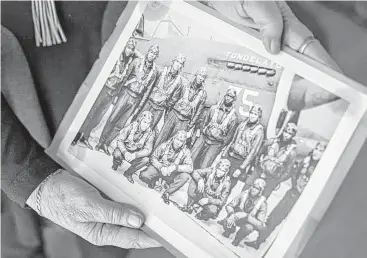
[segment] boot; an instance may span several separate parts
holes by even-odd
[[[200,212],[196,214],[195,217],[196,218],[199,220],[203,220],[202,212]]]
[[[80,137],[79,141],[84,145],[91,150],[92,150],[94,149],[90,143],[89,143],[88,139],[87,139],[83,136],[81,137]]]
[[[193,210],[193,207],[191,206],[185,206],[181,208],[182,211],[187,213],[192,214]]]
[[[224,223],[226,219],[226,218],[223,219],[216,222],[220,225],[224,225]]]
[[[170,197],[168,193],[163,193],[162,198],[165,203],[169,205],[170,204],[170,200],[169,197]]]
[[[241,240],[242,239],[235,238],[233,242],[232,243],[233,246],[238,246],[240,244]]]
[[[113,162],[112,169],[116,171],[118,168],[118,164],[114,163]]]
[[[222,234],[224,237],[229,238],[232,233],[228,228],[227,230],[225,230]]]
[[[128,175],[124,174],[124,175],[129,182],[133,184],[134,184],[134,179],[133,181],[132,175]]]
[[[71,144],[72,146],[76,145],[80,138],[82,134],[83,133],[78,132],[73,140]]]
[[[98,143],[95,149],[98,151],[103,152],[109,156],[111,155],[109,151],[107,146],[105,145],[107,144],[103,144],[99,143],[99,145]]]
[[[260,246],[260,243],[256,241],[252,241],[254,242],[247,242],[245,243],[246,245],[255,249],[258,250]]]

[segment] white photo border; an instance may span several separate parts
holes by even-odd
[[[361,85],[318,63],[309,60],[287,49],[283,52],[275,56],[268,53],[259,39],[233,26],[210,14],[208,10],[204,11],[199,9],[197,4],[176,0],[172,2],[171,9],[180,4],[180,8],[186,8],[188,15],[192,19],[211,24],[219,30],[226,31],[226,36],[239,45],[246,43],[245,47],[284,67],[283,74],[297,74],[345,100],[349,103],[348,108],[341,120],[325,152],[307,186],[284,223],[280,232],[264,257],[285,257],[298,252],[305,241],[295,241],[299,239],[304,240],[304,235],[308,235],[311,229],[305,228],[309,219],[319,222],[322,216],[339,186],[347,173],[349,168],[362,145],[367,131],[361,124],[365,119],[367,108],[367,94]],[[131,198],[130,202],[135,205],[142,206],[128,193],[124,192],[113,179],[106,175],[101,175],[87,166],[68,151],[70,145],[102,88],[109,74],[140,19],[147,2],[128,3],[131,13],[130,15],[126,9],[116,26],[114,34],[106,44],[105,53],[105,60],[100,59],[92,70],[99,74],[88,76],[63,121],[52,144],[46,153],[63,164],[73,164],[73,170],[102,190],[113,199],[126,201],[125,194]],[[179,251],[175,255],[182,254],[183,257],[238,257],[220,248],[213,250],[204,250],[194,243],[183,237],[168,226],[158,216],[147,216],[146,226]],[[218,256],[213,256],[215,252]]]

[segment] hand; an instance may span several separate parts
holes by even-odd
[[[235,215],[234,214],[230,216],[227,220],[227,227],[230,228],[234,225],[235,221]]]
[[[124,157],[127,162],[130,162],[131,161],[133,156],[132,157],[133,154],[127,151],[124,153]]]
[[[198,182],[198,191],[199,193],[203,193],[204,191],[205,183],[203,179],[201,177]]]
[[[144,222],[144,215],[132,206],[126,204],[114,202],[103,198],[97,189],[82,179],[72,175],[63,169],[60,173],[56,173],[49,178],[45,182],[40,191],[40,215],[80,236],[96,246],[111,245],[123,248],[146,248],[159,246],[159,244],[139,229]],[[38,212],[36,205],[37,195],[40,186],[38,186],[27,200],[27,205]]]
[[[304,24],[299,21],[285,1],[211,1],[210,5],[215,9],[228,18],[242,25],[259,30],[261,39],[267,51],[273,54],[279,53],[282,43],[296,51],[298,51],[303,44],[306,38],[314,35]],[[336,96],[330,93],[310,82],[299,78],[292,86],[289,96],[288,103],[288,108],[294,111],[298,111],[305,108],[309,108],[335,100]],[[342,71],[337,64],[317,40],[307,46],[303,54],[340,72]]]
[[[235,178],[239,177],[241,174],[241,173],[240,169],[236,169],[233,174],[232,176]]]
[[[136,159],[136,154],[134,153],[127,152],[126,151],[125,156],[126,161],[131,162]]]
[[[169,171],[168,167],[162,167],[160,170],[162,175],[164,176],[168,176],[170,174]]]
[[[209,203],[209,199],[207,198],[204,198],[200,199],[198,203],[202,206],[207,205]]]

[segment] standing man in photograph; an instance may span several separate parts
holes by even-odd
[[[99,142],[96,147],[96,150],[102,151],[108,155],[110,154],[108,147],[118,134],[120,130],[124,127],[127,121],[135,115],[134,112],[135,108],[139,109],[142,99],[146,98],[146,95],[149,94],[150,88],[156,79],[158,71],[155,62],[159,55],[159,47],[156,45],[152,45],[148,50],[144,58],[140,59],[135,59],[127,71],[127,73],[122,83],[123,86],[121,92],[109,118],[108,119],[103,129]]]
[[[222,236],[229,238],[232,233],[235,233],[237,226],[239,229],[232,244],[237,247],[243,239],[255,230],[261,230],[266,227],[267,205],[266,198],[262,194],[263,191],[266,185],[266,183],[262,178],[257,178],[248,190],[243,191],[231,202],[226,206],[227,216],[226,218],[217,222],[223,226],[224,231]]]
[[[210,219],[215,219],[225,203],[226,203],[230,189],[230,180],[227,175],[231,165],[228,159],[221,159],[215,167],[209,167],[207,168],[194,170],[188,189],[188,200],[187,205],[182,208],[181,210],[190,214],[193,213],[194,205],[198,205],[203,209],[197,213],[195,217],[198,219],[206,221]]]
[[[165,203],[170,204],[170,196],[177,191],[190,179],[190,175],[193,171],[193,167],[190,150],[186,147],[187,133],[184,131],[179,131],[172,138],[160,145],[158,147],[153,153],[150,159],[150,163],[147,169],[140,174],[140,179],[144,182],[148,184],[148,187],[153,188],[159,179],[163,179],[168,185],[168,189],[163,193],[162,197]]]
[[[233,89],[228,89],[225,95],[221,101],[215,105],[212,106],[204,119],[202,127],[202,133],[198,139],[196,140],[192,150],[193,159],[195,168],[206,168],[211,166],[215,159],[222,150],[232,139],[237,121],[237,116],[235,108],[235,102],[237,98],[237,92]]]
[[[113,164],[112,169],[116,170],[121,164],[124,160],[130,163],[131,165],[124,173],[124,175],[130,183],[134,183],[132,176],[134,172],[143,167],[141,165],[146,163],[149,155],[152,153],[154,141],[156,133],[152,128],[153,120],[153,114],[149,111],[143,111],[139,116],[137,120],[125,127],[117,137],[117,146],[113,153]]]
[[[257,105],[253,105],[249,111],[249,116],[246,120],[239,124],[232,140],[226,148],[223,154],[223,157],[227,158],[232,164],[230,171],[231,183],[231,189],[236,185],[240,177],[247,176],[248,170],[255,160],[255,159],[261,148],[262,143],[264,138],[264,128],[260,123],[262,115],[262,110],[261,106]]]
[[[278,185],[291,177],[291,172],[296,160],[296,154],[297,144],[294,138],[297,132],[297,126],[293,123],[288,123],[279,137],[269,139],[265,142],[259,155],[259,162],[250,178],[246,181],[245,190],[257,177],[263,178],[266,182],[266,187],[264,190],[263,194],[267,199]]]
[[[121,54],[108,78],[91,110],[77,135],[74,140],[72,144],[75,145],[79,141],[87,147],[93,151],[93,148],[89,141],[89,138],[92,131],[100,122],[112,103],[119,94],[123,85],[121,85],[122,80],[126,75],[129,66],[130,66],[134,59],[139,58],[135,50],[137,44],[136,40],[130,38],[126,44],[122,54]]]
[[[177,54],[177,56],[172,60],[172,64],[163,68],[163,69],[160,73],[158,78],[154,84],[152,91],[149,95],[148,99],[142,110],[148,110],[154,114],[153,128],[155,128],[161,119],[164,113],[171,109],[178,100],[182,89],[182,78],[180,73],[183,68],[186,61],[186,57],[182,54]],[[141,102],[145,103],[144,98]]]
[[[296,173],[293,174],[291,178],[292,180],[292,187],[287,192],[281,201],[277,205],[269,215],[267,219],[267,227],[262,230],[259,230],[259,235],[256,241],[246,243],[246,245],[254,248],[259,249],[260,245],[265,241],[274,230],[288,215],[300,196],[308,182],[313,172],[321,158],[323,153],[327,146],[327,142],[318,142],[315,147],[296,167]]]
[[[207,94],[204,88],[205,79],[207,78],[207,69],[203,67],[198,69],[192,81],[189,85],[184,86],[179,97],[172,110],[168,114],[165,120],[164,126],[162,128],[157,139],[156,146],[158,146],[169,139],[179,131],[182,130],[188,130],[194,127],[195,123],[199,116],[204,106],[207,96]]]

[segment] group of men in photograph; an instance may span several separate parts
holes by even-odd
[[[112,71],[99,96],[73,143],[79,142],[90,149],[94,149],[89,140],[92,129],[96,127],[112,103],[113,107],[95,149],[113,157],[112,169],[117,170],[125,160],[132,165],[123,173],[129,182],[134,183],[133,175],[139,172],[139,179],[151,188],[155,188],[158,182],[164,181],[167,186],[162,195],[164,202],[169,204],[172,195],[189,182],[187,204],[179,208],[186,213],[196,212],[195,218],[205,221],[217,218],[220,211],[225,208],[227,216],[217,222],[223,227],[223,236],[227,237],[236,232],[233,245],[238,246],[245,237],[255,230],[259,232],[259,239],[247,245],[257,248],[286,216],[302,191],[326,146],[323,142],[318,143],[312,152],[301,162],[296,162],[297,144],[294,138],[298,130],[294,123],[287,123],[275,138],[266,139],[264,127],[261,122],[263,110],[260,105],[254,105],[250,108],[248,117],[241,123],[235,109],[237,93],[233,88],[228,89],[222,99],[203,114],[207,96],[204,85],[208,75],[207,67],[198,68],[191,80],[187,84],[181,74],[187,58],[182,54],[177,54],[169,66],[159,68],[155,61],[159,56],[159,46],[152,44],[144,56],[136,54],[136,40],[130,39]],[[268,217],[267,213],[267,199],[278,186],[292,177],[292,187]],[[227,204],[228,197],[239,180],[245,181],[245,185],[239,195]],[[200,134],[190,146],[188,142],[194,128],[200,122]],[[110,146],[115,139],[116,148],[110,152]],[[163,117],[164,123],[160,130],[157,126]]]

